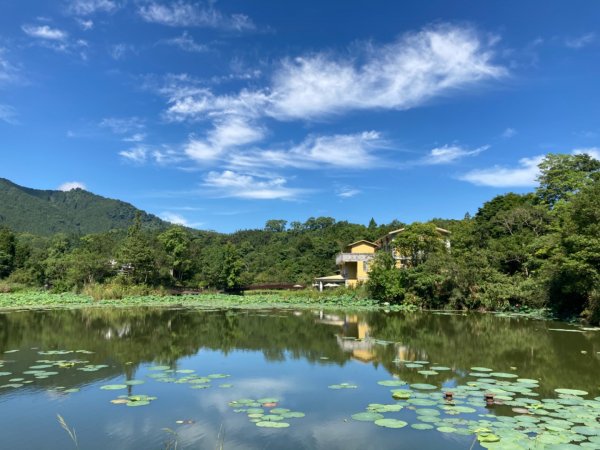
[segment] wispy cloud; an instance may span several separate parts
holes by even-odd
[[[519,164],[515,167],[495,166],[491,168],[474,170],[467,173],[458,178],[464,181],[467,181],[476,185],[495,187],[530,187],[536,185],[536,180],[539,174],[539,170],[538,166],[544,158],[544,154],[532,157],[519,159]]]
[[[343,198],[350,198],[355,196],[361,193],[361,191],[357,189],[349,187],[350,186],[341,186],[337,188],[336,188],[335,192],[336,196]]]
[[[147,147],[140,145],[127,150],[119,151],[119,155],[128,161],[137,164],[141,164],[146,162],[148,156],[149,150]]]
[[[466,157],[475,156],[488,149],[490,146],[484,146],[471,150],[462,147],[457,145],[445,145],[443,146],[432,149],[429,153],[421,162],[423,164],[434,165],[449,164]]]
[[[255,29],[255,25],[248,16],[241,14],[237,14],[227,15],[216,9],[211,3],[207,4],[187,2],[183,0],[179,0],[174,2],[162,3],[153,1],[143,5],[138,8],[138,13],[145,21],[173,27],[203,27],[242,31]]]
[[[570,48],[575,49],[579,49],[591,44],[595,42],[597,37],[596,33],[590,32],[576,37],[572,37],[565,39],[565,45]]]
[[[489,80],[501,78],[508,73],[505,68],[492,62],[494,54],[491,45],[480,38],[474,30],[448,25],[424,29],[417,33],[406,34],[394,43],[381,46],[366,46],[363,51],[346,58],[336,57],[328,53],[319,53],[281,61],[272,78],[271,84],[259,90],[243,89],[237,93],[216,96],[210,89],[187,85],[184,80],[162,92],[168,96],[169,109],[166,114],[174,120],[197,119],[232,113],[254,117],[271,117],[281,120],[312,120],[356,110],[407,109],[419,106],[436,97]]]
[[[206,45],[197,43],[193,38],[188,32],[184,31],[180,36],[162,41],[165,44],[179,47],[183,51],[200,53],[209,51],[209,47]]]
[[[214,189],[218,195],[225,197],[234,197],[246,199],[258,199],[265,200],[280,199],[289,200],[297,198],[305,192],[304,190],[286,187],[287,180],[283,177],[273,177],[250,175],[226,170],[222,172],[210,171],[204,179],[204,186]]]
[[[87,188],[85,184],[81,182],[75,181],[71,181],[63,183],[59,186],[58,185],[58,190],[63,191],[70,191],[75,189],[79,189],[86,190]]]
[[[141,118],[136,116],[130,117],[109,117],[102,119],[100,123],[99,122],[100,127],[109,128],[114,134],[128,134],[141,131],[145,129],[146,125],[145,120]]]
[[[55,28],[53,28],[47,25],[29,25],[27,24],[22,26],[23,32],[29,36],[40,39],[44,39],[54,41],[62,41],[66,40],[68,36],[68,32]]]
[[[11,125],[15,125],[19,123],[17,119],[17,111],[11,105],[0,104],[0,120],[6,123]]]
[[[74,15],[85,16],[93,14],[97,12],[115,12],[120,6],[116,1],[112,0],[70,0],[70,1],[67,7],[67,12]]]
[[[205,139],[192,138],[186,146],[185,153],[194,160],[199,161],[213,160],[223,156],[226,151],[245,145],[259,141],[264,137],[264,131],[259,127],[252,124],[244,118],[233,116],[218,120],[215,124],[213,129],[209,131]]]
[[[120,60],[124,59],[127,54],[130,53],[135,52],[135,47],[132,45],[123,43],[119,43],[109,47],[109,53],[111,57],[115,60]]]
[[[180,214],[168,211],[166,211],[160,214],[160,218],[168,222],[178,225],[188,226],[190,225],[188,221]]]
[[[501,135],[502,138],[508,139],[513,137],[517,134],[517,130],[509,127],[505,129]]]
[[[146,134],[144,133],[136,133],[130,136],[126,137],[125,136],[122,140],[125,142],[141,142],[145,140],[146,136]]]
[[[12,64],[8,60],[5,55],[6,51],[4,48],[0,47],[0,87],[5,84],[15,83],[20,81],[19,70]]]
[[[75,20],[82,30],[87,31],[93,29],[94,25],[94,22],[90,19],[86,19],[76,18]]]

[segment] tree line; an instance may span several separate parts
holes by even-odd
[[[314,277],[330,274],[335,270],[335,255],[349,243],[361,239],[374,240],[393,230],[404,227],[394,242],[397,252],[404,256],[405,266],[398,270],[391,255],[379,251],[370,273],[370,281],[357,292],[382,301],[411,303],[434,308],[500,309],[518,306],[549,307],[564,315],[582,314],[592,321],[600,321],[600,162],[587,155],[548,154],[541,163],[536,191],[524,194],[506,193],[486,202],[473,217],[467,215],[461,220],[434,219],[426,223],[404,224],[398,220],[379,225],[372,219],[367,226],[325,217],[312,217],[304,222],[293,222],[277,219],[267,221],[263,229],[243,230],[230,234],[193,230],[175,225],[163,231],[144,227],[139,216],[129,229],[84,235],[58,233],[50,237],[14,232],[7,228],[0,228],[0,278],[5,286],[44,286],[55,291],[79,291],[88,285],[109,284],[203,288],[234,290],[251,284],[274,283],[295,283],[309,285]],[[449,250],[434,228],[441,227],[451,231]]]

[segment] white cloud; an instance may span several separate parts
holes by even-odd
[[[100,127],[109,128],[113,133],[118,134],[127,134],[131,133],[138,132],[145,129],[145,121],[141,118],[135,116],[131,117],[111,117],[105,118],[99,123]]]
[[[579,49],[584,47],[595,42],[596,38],[596,34],[594,32],[590,32],[576,37],[568,38],[565,41],[565,45],[570,48],[575,49]]]
[[[490,45],[482,41],[475,32],[469,29],[445,25],[406,35],[394,43],[379,47],[371,46],[360,54],[354,54],[347,58],[336,58],[325,52],[283,61],[275,72],[270,86],[257,90],[242,89],[238,94],[216,95],[209,89],[186,84],[185,78],[161,92],[168,97],[169,108],[166,115],[174,120],[206,118],[231,113],[253,117],[271,117],[281,120],[302,119],[311,120],[355,110],[407,109],[419,106],[436,97],[489,80],[507,75],[506,69],[492,63],[493,53]]]
[[[164,40],[163,42],[168,45],[176,46],[185,51],[190,52],[205,52],[209,50],[208,46],[201,44],[197,43],[187,32],[183,32],[182,35],[174,38]]]
[[[136,133],[132,135],[124,138],[123,139],[124,142],[141,142],[145,140],[146,136],[146,134],[144,133]]]
[[[112,58],[116,60],[120,60],[124,58],[129,52],[133,52],[136,50],[132,45],[121,43],[114,45],[109,48],[109,53]]]
[[[191,225],[189,223],[182,215],[172,212],[166,211],[161,214],[160,213],[160,218],[164,220],[173,224],[185,226],[187,227]]]
[[[435,165],[442,164],[449,164],[465,157],[478,155],[480,153],[488,149],[490,146],[483,146],[473,150],[469,150],[456,145],[445,145],[443,146],[432,149],[428,155],[422,160],[423,164]]]
[[[296,198],[304,192],[302,190],[286,187],[287,180],[282,177],[254,176],[226,170],[222,172],[211,171],[207,174],[204,180],[204,186],[215,189],[221,195],[225,197],[234,197],[246,199],[286,199],[288,200]]]
[[[600,147],[591,147],[587,148],[582,148],[573,150],[572,153],[576,155],[579,154],[586,154],[595,159],[600,161]]]
[[[516,135],[517,134],[517,130],[513,128],[507,127],[503,132],[501,136],[504,138],[508,139]]]
[[[75,19],[78,25],[85,31],[91,30],[94,26],[94,22],[92,20],[88,19],[82,19],[79,18]]]
[[[76,189],[88,190],[85,184],[81,182],[73,181],[69,181],[71,182],[66,182],[62,184],[58,187],[58,190],[63,191],[70,191]]]
[[[11,105],[0,104],[0,120],[11,125],[15,125],[18,124],[17,113],[15,109]]]
[[[528,187],[537,185],[536,180],[539,174],[539,170],[538,166],[544,158],[544,154],[528,158],[520,158],[518,167],[511,167],[495,166],[491,168],[474,170],[462,175],[460,179],[480,186],[503,187]]]
[[[253,30],[255,26],[250,18],[242,14],[226,15],[215,9],[212,4],[204,5],[200,3],[191,3],[183,0],[179,0],[165,4],[153,1],[138,8],[138,13],[145,21],[173,27],[180,27],[189,26],[228,29],[240,31],[247,30]]]
[[[232,166],[245,167],[277,167],[282,168],[287,167],[312,169],[336,167],[341,168],[367,168],[377,164],[378,158],[372,153],[374,149],[379,148],[385,145],[379,134],[373,130],[360,133],[344,135],[318,136],[310,136],[301,143],[286,150],[255,150],[232,153],[228,159]]]
[[[5,57],[4,55],[6,51],[4,48],[0,47],[0,87],[4,84],[19,82],[19,76],[17,68],[12,65]]]
[[[206,139],[201,139],[191,138],[185,149],[185,153],[193,160],[200,161],[213,160],[223,155],[227,150],[259,141],[264,138],[264,130],[257,126],[255,126],[244,118],[232,116],[217,121],[212,130],[208,132]]]
[[[361,191],[357,189],[346,186],[344,186],[336,189],[336,194],[338,197],[345,198],[350,198],[355,196],[361,193]]]
[[[97,12],[112,12],[118,9],[119,5],[115,1],[111,0],[71,0],[67,8],[68,12],[74,15],[84,16],[93,14]]]
[[[23,25],[22,28],[23,32],[32,37],[42,39],[57,41],[63,41],[67,39],[68,33],[59,29],[53,28],[46,25],[37,26],[31,25]]]
[[[137,164],[141,164],[146,162],[149,150],[143,146],[137,146],[130,149],[119,152],[119,155],[129,161]]]

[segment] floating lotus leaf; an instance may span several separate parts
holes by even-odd
[[[169,370],[170,368],[170,366],[166,366],[162,365],[164,366],[157,366],[149,367],[148,370],[155,371],[162,371]]]
[[[305,413],[299,412],[292,411],[284,413],[283,413],[280,415],[284,418],[300,418],[305,417]]]
[[[262,413],[249,413],[248,416],[250,418],[261,418],[265,415]]]
[[[12,374],[11,372],[0,372],[0,376],[8,376]]]
[[[10,382],[20,382],[26,380],[23,378],[13,378],[8,380]]]
[[[231,384],[221,384],[220,383],[219,388],[230,388],[234,386]]]
[[[446,371],[453,370],[450,367],[442,366],[431,366],[430,369],[436,371]]]
[[[588,392],[581,390],[571,389],[560,388],[554,390],[559,394],[577,396],[583,396],[588,395]]]
[[[279,402],[279,399],[277,398],[261,398],[256,401],[257,402],[262,404],[267,403],[275,403]]]
[[[404,365],[406,366],[404,367],[409,368],[422,368],[423,366],[422,364],[414,363],[408,363]]]
[[[211,374],[206,376],[209,378],[213,379],[226,378],[231,376],[227,374],[226,374]]]
[[[411,388],[421,390],[432,390],[437,389],[437,386],[431,384],[423,383],[417,383],[409,385]]]
[[[264,412],[265,411],[261,408],[250,408],[245,411],[249,414],[259,414],[257,413],[263,414]]]
[[[125,406],[132,407],[145,406],[150,404],[150,401],[146,400],[141,400],[139,401],[128,401]]]
[[[114,399],[110,401],[111,403],[116,404],[125,404],[129,403],[129,400],[122,398],[117,398],[119,399]]]
[[[410,399],[411,395],[411,391],[405,390],[393,390],[392,392],[392,396],[394,399],[401,400],[405,400]]]
[[[493,372],[488,375],[494,376],[500,378],[518,378],[518,375],[510,373],[498,372]]]
[[[266,414],[268,415],[263,415],[262,420],[265,421],[279,421],[283,420],[283,417],[281,415],[271,414]]]
[[[9,384],[1,385],[0,388],[19,388],[23,386],[23,384],[17,383],[11,383],[13,384]]]
[[[190,369],[180,369],[176,370],[177,373],[186,374],[190,374],[195,372],[194,370]]]
[[[407,384],[405,381],[399,380],[393,379],[395,380],[388,380],[378,381],[378,383],[379,385],[391,387],[396,386],[403,386]]]
[[[411,428],[418,430],[430,430],[434,428],[433,426],[425,423],[416,423],[411,425]]]
[[[518,383],[529,384],[535,384],[535,385],[539,384],[539,381],[534,379],[520,378],[518,378],[517,381]]]
[[[71,389],[66,389],[62,392],[69,393],[75,393],[80,391],[80,389],[78,388],[69,388]]]
[[[105,390],[117,390],[126,389],[128,386],[125,384],[113,384],[111,385],[104,385],[100,387],[100,389]]]
[[[397,412],[403,409],[404,408],[402,405],[398,404],[371,404],[367,407],[368,411],[380,413],[391,412]]]
[[[456,431],[456,428],[448,426],[441,426],[437,428],[438,431],[444,433],[452,433]]]
[[[404,421],[396,419],[390,418],[382,418],[384,419],[379,419],[374,421],[375,425],[388,428],[402,428],[408,425],[408,423]]]
[[[30,366],[29,369],[35,370],[40,369],[44,369],[52,367],[52,365],[50,364],[42,364],[38,365]]]
[[[353,420],[360,421],[371,421],[373,422],[384,418],[385,417],[381,414],[373,412],[363,412],[361,413],[354,414],[351,416]]]
[[[440,415],[440,411],[436,409],[428,408],[420,408],[416,410],[417,415],[434,416],[438,416]]]
[[[438,404],[438,401],[432,400],[433,399],[421,398],[412,398],[407,401],[407,402],[413,405],[418,406],[433,406]]]
[[[272,414],[280,414],[289,412],[291,410],[284,408],[274,408],[270,410],[271,415]]]
[[[260,422],[256,422],[256,426],[260,427],[269,428],[286,428],[290,426],[290,424],[285,422],[278,422],[262,421],[258,421]]]
[[[438,375],[438,372],[437,372],[433,370],[422,370],[417,372],[419,373],[426,376]]]
[[[572,432],[583,435],[588,436],[595,436],[600,435],[600,424],[598,424],[598,427],[584,426],[576,426],[572,428],[571,429]]]
[[[469,369],[475,372],[493,372],[493,369],[491,369],[484,367],[472,367]]]
[[[123,383],[129,386],[139,385],[144,384],[144,381],[142,380],[128,380]]]

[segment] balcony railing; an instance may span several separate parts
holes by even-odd
[[[336,256],[336,265],[340,265],[346,262],[359,262],[370,261],[376,256],[372,253],[341,253]]]

